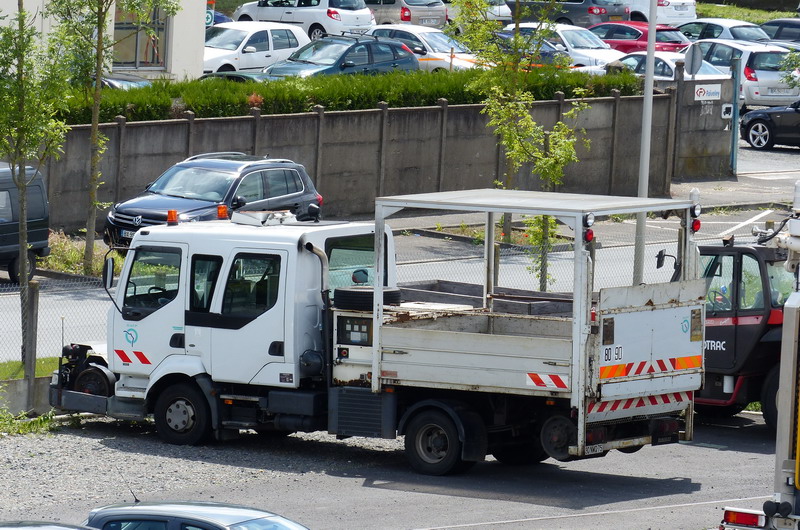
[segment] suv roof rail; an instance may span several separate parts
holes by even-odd
[[[227,156],[246,156],[246,153],[241,152],[229,151],[224,151],[222,152],[216,152],[204,153],[191,156],[185,159],[184,161],[188,161],[200,159],[217,158],[223,158]]]

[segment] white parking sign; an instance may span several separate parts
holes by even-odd
[[[213,10],[208,10],[206,11],[205,20],[205,26],[209,26],[213,25],[214,19],[214,15]]]

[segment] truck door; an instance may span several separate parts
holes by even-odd
[[[123,277],[127,278],[121,287],[121,312],[112,311],[113,316],[109,333],[109,363],[112,371],[123,371],[129,375],[148,375],[168,355],[184,355],[184,327],[185,269],[184,262],[188,246],[171,244],[170,246],[144,246],[136,248],[129,270]]]
[[[286,325],[285,296],[288,252],[281,250],[243,249],[234,249],[220,271],[210,313],[205,319],[204,326],[194,326],[189,337],[198,337],[195,347],[207,343],[211,352],[203,352],[210,361],[210,372],[214,380],[219,382],[250,383],[283,386],[294,386],[293,365],[288,371],[284,367],[286,344]],[[199,325],[204,319],[198,319]]]
[[[736,310],[735,303],[737,299],[734,293],[737,289],[736,279],[738,275],[735,269],[737,265],[737,255],[732,253],[722,253],[724,248],[709,250],[704,250],[701,259],[701,265],[707,286],[705,332],[705,366],[708,371],[731,369],[735,364],[736,340]]]
[[[771,310],[770,289],[763,262],[754,254],[744,252],[741,256],[740,273],[736,303],[736,307],[735,362],[738,367],[745,361],[748,354],[755,350],[765,331]]]

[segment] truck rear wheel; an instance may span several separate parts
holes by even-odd
[[[430,475],[443,475],[461,472],[472,466],[475,462],[464,462],[461,458],[462,444],[459,439],[457,427],[452,419],[446,414],[437,410],[426,410],[413,417],[407,427],[405,438],[405,452],[408,460],[413,469],[420,473]]]
[[[775,365],[767,375],[762,386],[761,399],[761,407],[765,423],[771,430],[776,431],[778,410],[777,409],[777,396],[780,376],[779,365]]]
[[[158,398],[155,405],[154,414],[156,429],[160,437],[169,443],[180,445],[195,445],[204,441],[210,433],[210,412],[208,404],[204,396],[195,386],[186,384],[179,384],[165,389]]]
[[[89,367],[77,376],[74,383],[73,388],[76,391],[88,394],[108,397],[112,395],[112,386],[108,378],[99,368],[93,367]]]

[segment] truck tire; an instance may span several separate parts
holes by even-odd
[[[334,289],[334,304],[337,308],[342,309],[365,311],[370,311],[373,307],[373,297],[374,289],[370,286],[348,286]],[[399,288],[383,288],[383,305],[399,305],[401,298],[401,294]]]
[[[761,393],[761,407],[765,423],[772,431],[776,431],[778,413],[777,406],[777,396],[780,376],[779,369],[779,365],[775,365],[768,373],[764,380]]]
[[[493,450],[492,456],[502,464],[511,466],[528,465],[541,463],[549,457],[538,440],[531,440],[524,443],[508,445],[503,446]]]
[[[157,432],[162,439],[169,443],[179,445],[194,445],[202,443],[210,433],[210,412],[208,403],[206,399],[196,386],[187,384],[180,384],[166,388],[159,396],[154,407],[154,418]]]
[[[88,394],[109,397],[113,392],[113,388],[106,374],[98,368],[94,367],[89,367],[78,375],[74,381],[73,390]]]
[[[475,463],[461,460],[462,444],[459,438],[457,426],[447,414],[438,410],[424,410],[412,418],[407,426],[404,444],[406,456],[412,468],[419,473],[438,476],[462,472]]]

